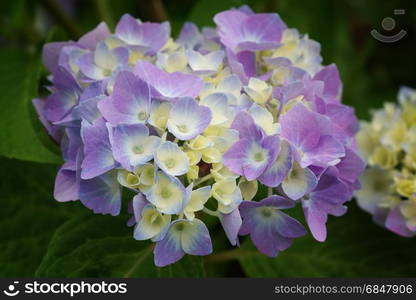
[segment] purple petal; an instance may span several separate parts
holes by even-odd
[[[293,145],[305,151],[311,150],[318,144],[320,136],[320,132],[318,130],[319,126],[314,113],[308,110],[305,106],[301,104],[297,104],[286,113],[280,117],[281,131],[281,137],[286,139]]]
[[[339,73],[336,64],[332,64],[327,66],[322,69],[314,76],[313,80],[323,81],[324,85],[323,96],[330,101],[339,100],[341,94],[342,86]]]
[[[115,31],[116,36],[129,45],[138,46],[151,50],[152,54],[158,51],[166,44],[170,35],[170,26],[168,22],[160,23],[149,23],[151,22],[140,23],[134,18],[128,14],[124,14],[121,19],[117,25]]]
[[[211,122],[212,116],[211,110],[205,106],[200,106],[194,99],[190,98],[182,98],[175,103],[170,111],[167,126],[170,132],[175,135],[178,139],[183,140],[189,140],[194,138],[205,130]]]
[[[150,90],[148,85],[143,81],[130,72],[122,71],[117,76],[113,91],[113,96],[114,107],[120,112],[126,114],[134,114],[138,119],[140,111],[149,114],[150,106]],[[147,119],[143,118],[145,119],[140,121],[142,123]]]
[[[229,213],[230,214],[220,214],[219,218],[227,237],[232,245],[234,246],[239,244],[238,238],[238,234],[242,225],[242,221],[239,210],[238,208]]]
[[[218,27],[218,32],[222,43],[228,48],[230,48],[234,51],[250,50],[251,51],[273,48],[279,45],[283,31],[286,27],[277,14],[255,14],[249,15],[243,12],[235,10],[231,10],[219,13],[213,18]]]
[[[229,169],[233,172],[240,175],[244,175],[243,162],[247,152],[251,143],[252,142],[246,139],[242,139],[231,146],[223,156],[223,164]]]
[[[168,265],[174,263],[182,258],[185,254],[181,246],[181,241],[180,239],[181,235],[176,233],[172,233],[172,229],[173,225],[171,225],[169,230],[163,239],[156,243],[156,246],[154,250],[154,259],[155,265],[159,267],[163,267]]]
[[[105,96],[100,96],[88,99],[81,102],[75,107],[74,108],[72,112],[74,119],[83,119],[87,121],[92,124],[93,123],[98,119],[102,117],[102,116],[97,106],[100,101],[106,98]]]
[[[410,230],[406,223],[406,221],[405,217],[401,214],[400,210],[400,206],[397,206],[390,212],[387,218],[386,223],[386,228],[399,235],[406,237],[411,237],[416,235],[416,232]]]
[[[266,171],[259,177],[259,181],[265,185],[271,187],[276,187],[281,184],[286,177],[292,167],[293,159],[292,155],[292,151],[290,147],[287,142],[283,140],[281,143],[281,148],[279,153],[276,159]]]
[[[125,114],[120,112],[116,109],[114,105],[114,101],[112,97],[106,97],[100,101],[97,105],[99,110],[103,116],[111,125],[116,126],[120,124],[135,124],[139,123],[139,119],[137,115],[131,114]]]
[[[257,225],[253,232],[251,233],[250,237],[253,243],[259,251],[266,255],[270,257],[276,257],[279,251],[283,250],[289,247],[291,243],[292,239],[290,238],[286,238],[277,233],[273,227],[271,222],[266,225],[262,226]]]
[[[239,134],[240,139],[246,138],[247,139],[253,139],[257,141],[259,141],[264,137],[264,133],[263,131],[260,127],[256,125],[254,120],[252,116],[246,112],[242,111],[241,110],[235,117],[231,125],[231,128],[236,130],[240,133]]]
[[[289,238],[295,238],[299,237],[304,236],[307,232],[304,227],[300,222],[293,218],[280,211],[277,211],[278,216],[277,220],[278,220],[275,225],[275,229],[281,236]]]
[[[79,197],[81,202],[87,207],[94,211],[94,213],[101,214],[110,214],[114,216],[120,214],[121,204],[121,189],[117,179],[117,171],[113,170],[100,176],[86,180],[81,180]]]
[[[59,143],[61,139],[62,135],[62,129],[60,126],[56,126],[51,123],[47,120],[45,116],[44,109],[45,103],[46,101],[42,99],[34,98],[32,101],[34,107],[38,115],[38,117],[40,121],[47,131],[50,136],[52,137],[55,142]]]
[[[352,136],[358,132],[359,128],[359,123],[355,115],[354,109],[345,105],[338,103],[331,103],[326,105],[325,109],[325,113],[331,120],[336,127],[334,131],[335,136],[339,138],[344,139]]]
[[[321,242],[325,241],[327,234],[326,226],[327,218],[327,214],[320,210],[315,208],[313,204],[310,200],[305,200],[307,201],[302,201],[302,204],[305,217],[307,223],[313,236],[316,240]]]
[[[116,164],[113,158],[109,138],[109,134],[104,119],[99,119],[92,125],[85,121],[82,122],[81,131],[81,136],[84,143],[84,159],[81,166],[82,169],[81,174],[81,178],[88,179],[98,176],[114,168]]]
[[[69,41],[71,42],[56,42],[48,43],[43,46],[42,53],[42,59],[43,65],[47,68],[49,72],[53,73],[57,67],[58,65],[59,56],[61,52],[62,49],[67,46],[77,46],[77,42],[73,42]]]
[[[364,172],[365,166],[365,162],[353,151],[350,148],[346,147],[345,157],[342,158],[340,163],[335,166],[339,172],[339,177],[344,180],[348,182],[352,183]]]
[[[201,79],[197,76],[178,72],[170,73],[163,71],[147,61],[139,61],[134,68],[134,73],[140,78],[149,84],[154,90],[155,96],[161,96],[167,99],[186,97],[190,97],[194,98],[198,96],[204,85]]]
[[[313,164],[319,166],[325,167],[335,165],[339,163],[341,158],[345,156],[345,149],[342,143],[338,141],[334,138],[330,136],[321,136],[318,143],[315,148],[311,151],[304,154],[302,158],[300,163],[302,167],[306,167]]]
[[[278,209],[282,209],[293,208],[296,204],[296,202],[294,201],[281,196],[273,195],[272,195],[260,201],[258,206],[269,206]]]
[[[200,220],[195,218],[194,220],[184,222],[184,228],[181,234],[181,245],[184,252],[188,254],[195,255],[209,255],[212,251],[212,245],[210,236],[207,228],[205,224]],[[176,222],[176,227],[178,224]]]
[[[82,36],[78,41],[78,44],[88,49],[93,50],[94,50],[96,46],[99,41],[103,40],[111,34],[111,33],[106,23],[102,22],[98,25],[98,26],[91,31]]]
[[[194,49],[199,46],[202,42],[202,37],[199,31],[197,26],[193,23],[189,22],[186,22],[183,26],[176,42],[188,49]]]
[[[77,177],[77,171],[72,168],[68,168],[67,164],[64,164],[59,170],[55,180],[54,197],[57,201],[61,202],[74,201],[79,199],[79,187],[80,183]]]

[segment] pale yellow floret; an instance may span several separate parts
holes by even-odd
[[[187,180],[190,182],[199,178],[199,166],[195,165],[191,165],[186,175],[187,176]]]
[[[378,146],[369,158],[369,163],[372,165],[377,165],[384,169],[390,169],[394,167],[398,164],[398,153],[395,151],[389,148],[382,146]]]
[[[253,101],[259,104],[263,104],[267,102],[270,98],[272,94],[272,87],[268,85],[265,81],[252,77],[249,81],[248,86],[244,87],[244,90]]]
[[[167,102],[163,102],[158,105],[158,106],[153,108],[150,115],[149,122],[149,123],[155,127],[160,130],[165,130],[166,128],[167,121],[169,117],[169,113],[171,108],[171,104]]]
[[[215,181],[221,181],[229,178],[233,178],[234,179],[238,177],[238,175],[234,173],[227,168],[221,163],[215,163],[212,165],[211,172],[212,176],[213,176]]]
[[[238,185],[240,189],[244,200],[249,201],[253,199],[257,193],[258,189],[258,184],[257,180],[249,181],[247,180],[243,177],[241,177]]]

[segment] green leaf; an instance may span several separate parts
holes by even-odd
[[[75,217],[64,224],[56,231],[49,245],[47,252],[35,275],[42,277],[168,277],[204,277],[204,272],[201,257],[193,256],[187,256],[175,264],[162,268],[155,267],[153,260],[153,243],[133,240],[133,229],[126,226],[126,217],[120,216],[116,217],[87,214]]]
[[[52,142],[47,139],[45,131],[36,119],[35,112],[30,99],[36,96],[40,65],[39,58],[27,54],[23,51],[18,49],[0,49],[0,129],[0,154],[7,157],[39,162],[59,163],[61,160],[58,154],[54,153],[52,149],[57,150],[57,146],[52,146]]]
[[[71,217],[77,211],[74,203],[64,205],[57,202],[52,198],[54,178],[56,171],[56,167],[52,165],[18,161],[0,157],[0,164],[3,170],[7,170],[0,175],[0,197],[1,201],[0,218],[0,277],[32,277],[41,261],[50,239],[56,228]]]
[[[244,254],[239,256],[239,260],[247,276],[252,277],[416,277],[416,262],[414,258],[416,251],[416,240],[400,237],[373,223],[370,216],[359,209],[355,204],[351,204],[348,212],[345,216],[329,218],[328,227],[328,239],[323,243],[316,242],[310,235],[296,240],[290,248],[282,252],[275,258],[269,258],[256,251],[250,251],[254,246],[247,240],[243,248],[247,250]]]

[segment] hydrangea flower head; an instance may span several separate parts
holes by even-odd
[[[96,213],[118,215],[122,209],[121,200],[122,189],[127,188],[135,193],[129,208],[132,217],[127,224],[134,227],[134,239],[155,241],[155,265],[162,266],[173,263],[186,255],[209,255],[212,251],[211,235],[205,223],[208,218],[217,218],[232,246],[240,246],[240,236],[249,235],[257,248],[266,255],[275,256],[290,246],[293,240],[308,233],[304,225],[282,211],[297,206],[303,209],[306,223],[316,240],[324,241],[326,237],[326,223],[329,215],[340,216],[346,212],[345,204],[359,185],[357,180],[365,165],[358,155],[354,140],[358,125],[353,110],[340,102],[341,82],[335,65],[323,66],[318,43],[288,27],[276,13],[254,13],[247,6],[218,13],[214,18],[217,27],[199,30],[192,22],[185,24],[177,39],[170,38],[170,24],[142,22],[129,15],[123,15],[113,34],[103,23],[77,41],[51,43],[44,46],[43,60],[51,75],[50,95],[45,99],[34,99],[34,104],[47,131],[61,146],[64,162],[56,178],[54,197],[61,202],[78,200]],[[264,189],[268,189],[268,198],[261,200],[257,195]]]
[[[409,237],[416,235],[416,90],[406,87],[402,87],[399,92],[397,105],[392,103],[386,103],[383,108],[374,111],[371,122],[363,122],[362,127],[356,138],[362,155],[368,163],[369,167],[362,176],[362,189],[356,192],[357,201],[361,208],[373,215],[375,222],[395,233],[402,236]]]

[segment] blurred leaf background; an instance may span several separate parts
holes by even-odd
[[[290,0],[180,0],[125,0],[121,1],[97,0],[3,0],[0,4],[0,168],[0,277],[56,277],[204,277],[246,276],[251,277],[308,277],[323,276],[350,277],[416,277],[416,239],[401,238],[373,224],[370,216],[359,210],[352,201],[347,216],[328,219],[329,235],[327,242],[319,243],[308,237],[297,240],[293,246],[274,259],[269,259],[255,251],[249,240],[243,239],[241,248],[230,249],[223,232],[213,230],[215,254],[205,258],[189,257],[170,267],[160,269],[153,266],[151,245],[132,239],[132,229],[125,226],[128,216],[123,214],[115,218],[94,215],[77,203],[60,204],[53,200],[54,176],[60,162],[58,147],[51,142],[40,125],[31,104],[31,98],[44,95],[47,74],[40,61],[41,48],[46,41],[76,39],[104,19],[112,29],[122,14],[129,13],[146,21],[170,20],[175,37],[185,21],[193,21],[199,26],[213,26],[212,17],[219,11],[248,4],[257,12],[278,12],[287,24],[321,43],[325,65],[333,62],[338,65],[344,85],[343,101],[354,107],[360,119],[368,119],[370,109],[380,107],[385,101],[395,101],[398,88],[402,85],[416,87],[416,1],[343,0],[339,1],[325,0],[310,1]],[[386,35],[391,35],[403,28],[408,34],[396,43],[388,44],[377,41],[369,34],[373,28]],[[381,28],[381,21],[386,17],[393,17],[397,23],[395,29],[388,33]],[[405,15],[393,16],[393,9],[405,9]],[[300,212],[295,210],[291,214],[302,220]]]

